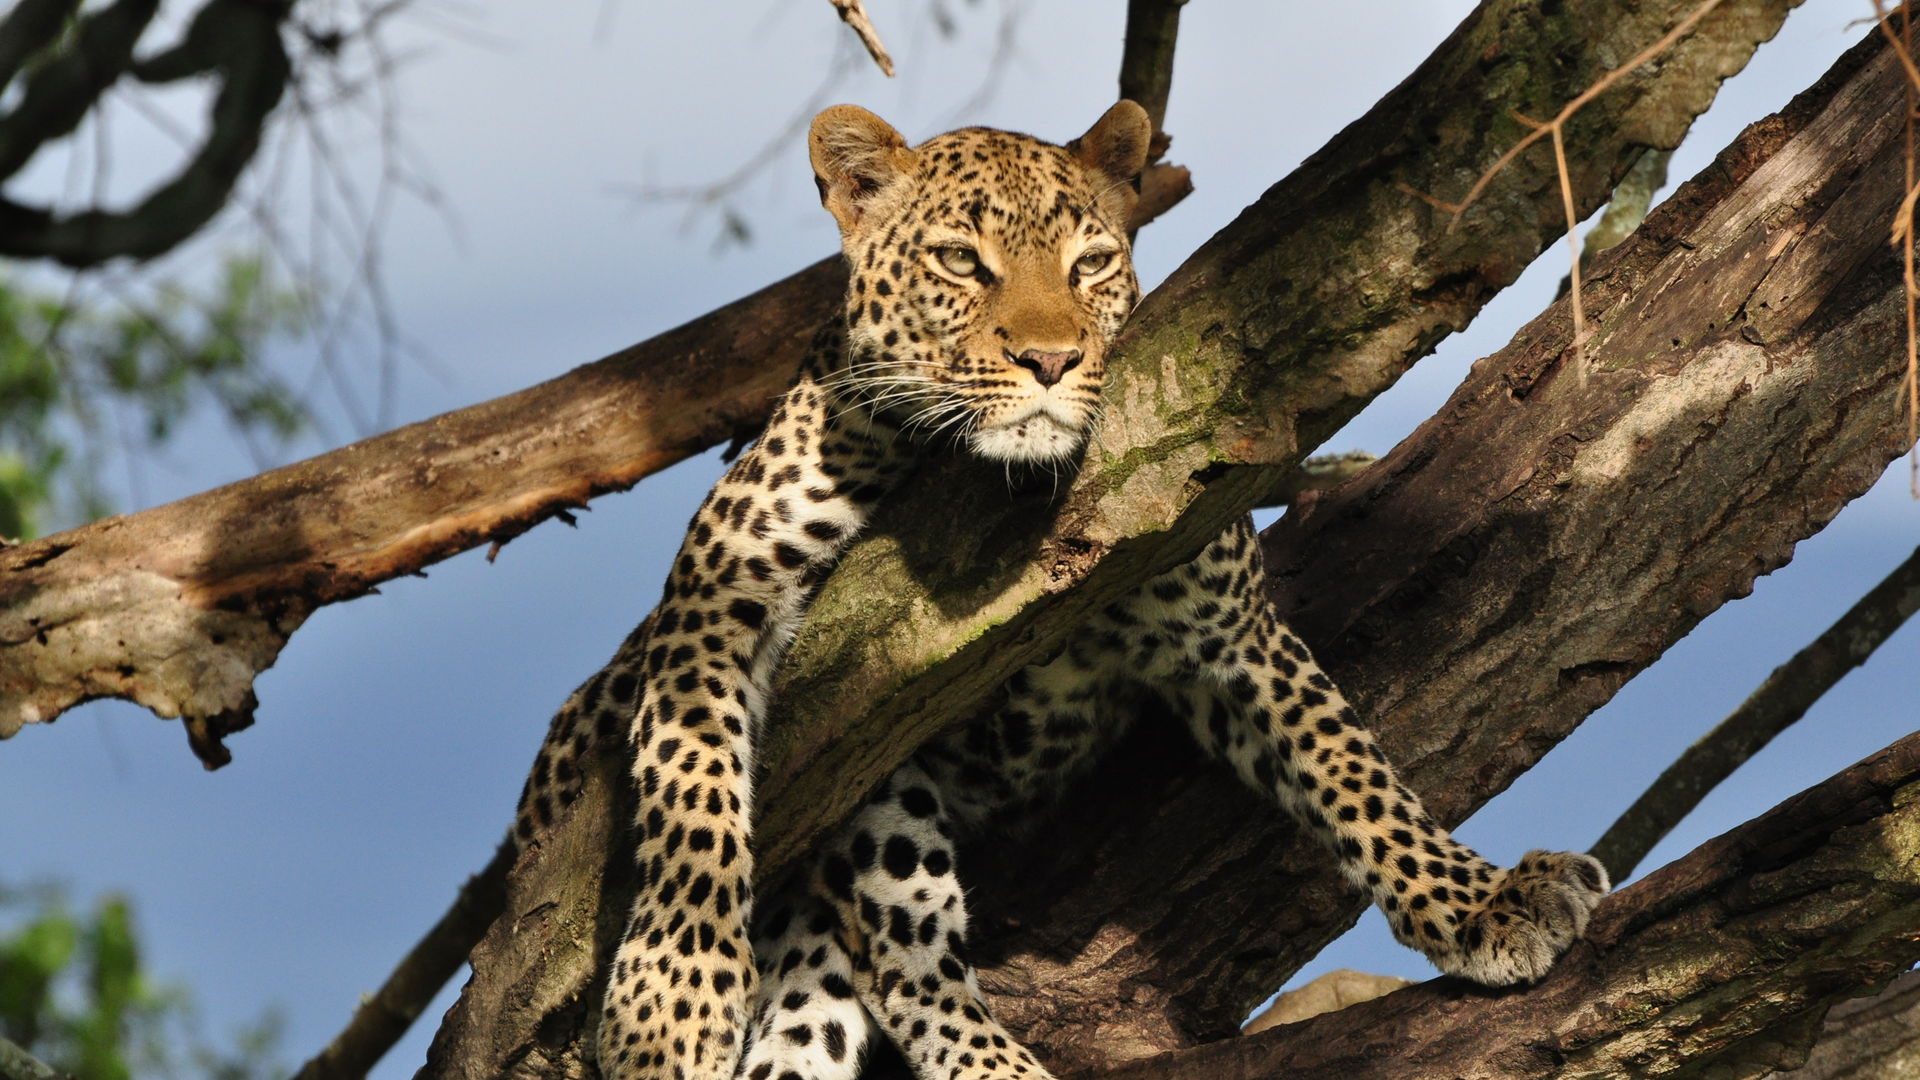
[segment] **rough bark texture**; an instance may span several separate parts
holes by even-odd
[[[1789,558],[1793,546],[1868,487],[1900,449],[1896,404],[1904,323],[1897,266],[1882,238],[1901,189],[1898,75],[1884,49],[1868,42],[1784,113],[1756,125],[1599,265],[1589,293],[1592,371],[1564,369],[1571,324],[1562,304],[1523,330],[1509,348],[1480,362],[1443,410],[1352,485],[1301,503],[1267,535],[1267,556],[1292,622],[1381,735],[1385,748],[1440,818],[1455,823],[1500,790],[1699,620]],[[982,976],[1005,1023],[1066,1067],[1109,1064],[1230,1034],[1252,1006],[1357,916],[1362,901],[1332,874],[1331,861],[1228,777],[1192,765],[1173,735],[1148,732],[1075,790],[1074,806],[1006,863],[965,862],[997,967]]]
[[[1789,1072],[1772,1074],[1773,1080],[1907,1080],[1920,1074],[1920,972],[1908,972],[1873,998],[1846,1002],[1834,1008],[1828,1016],[1818,1042],[1804,1065]]]
[[[1832,1004],[1876,989],[1920,959],[1920,737],[1914,735],[1700,848],[1603,902],[1587,937],[1543,981],[1521,992],[1489,992],[1458,980],[1440,979],[1296,1024],[1135,1063],[1103,1074],[1103,1080],[1266,1080],[1344,1080],[1357,1076],[1519,1080],[1571,1076],[1587,1080],[1649,1080],[1662,1077],[1755,1077],[1803,1062]]]
[[[703,450],[756,434],[818,327],[838,306],[847,278],[837,256],[664,334],[527,390],[422,422],[262,475],[134,515],[113,517],[26,545],[0,548],[0,739],[92,697],[125,697],[165,717],[186,717],[195,751],[210,768],[227,762],[221,736],[252,721],[252,684],[311,612],[483,543],[502,541]],[[1159,165],[1148,175],[1136,223],[1149,222],[1192,190],[1186,169]]]
[[[940,464],[882,514],[888,521],[849,555],[823,593],[776,696],[786,707],[772,722],[758,846],[771,869],[844,814],[864,790],[936,728],[960,716],[1016,668],[1048,650],[1086,608],[1188,554],[1272,486],[1272,467],[1286,467],[1455,327],[1556,237],[1559,195],[1549,162],[1529,158],[1503,175],[1459,232],[1404,187],[1458,194],[1519,130],[1508,108],[1546,113],[1678,20],[1693,4],[1646,5],[1629,14],[1606,4],[1563,4],[1550,18],[1529,4],[1486,4],[1400,89],[1213,240],[1143,306],[1115,364],[1108,427],[1071,493],[1050,509],[1041,496],[1008,496],[1000,477],[957,463]],[[593,1001],[590,922],[605,900],[581,893],[561,860],[515,874],[507,915],[475,953],[476,969],[569,953],[557,981],[511,1000],[472,986],[447,1019],[426,1076],[572,1075],[581,1069],[578,1029],[558,1059],[545,1051],[581,1014],[529,1007],[541,1000]],[[1584,205],[1595,206],[1643,145],[1672,145],[1719,85],[1777,26],[1785,7],[1743,3],[1718,12],[1661,63],[1633,76],[1576,123],[1574,182]],[[1138,1056],[1216,1029],[1220,1005],[1278,966],[1275,948],[1248,956],[1181,938],[1162,964],[1188,963],[1184,973],[1091,996],[1086,972],[1115,951],[1092,948],[1075,983],[1070,971],[1043,992],[1060,1006],[1099,1004],[1117,1023],[1089,1023],[1090,1040],[1070,1045],[1035,1020],[1030,996],[1000,1002],[1064,1066]],[[1130,885],[1094,884],[1109,899],[1147,888],[1193,915],[1192,893],[1164,892],[1166,866]],[[1167,997],[1198,978],[1245,963],[1252,971],[1175,1008]],[[1068,919],[1059,931],[1082,946],[1106,931]],[[608,808],[583,799],[574,820],[603,829]],[[1084,841],[1071,857],[1111,855],[1110,845]],[[1095,1051],[1129,1024],[1146,1034]],[[1238,852],[1264,858],[1275,850],[1272,836]],[[1333,920],[1351,918],[1338,895]]]

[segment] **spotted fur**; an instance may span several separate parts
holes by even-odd
[[[912,147],[877,116],[847,105],[815,118],[809,148],[823,202],[839,223],[851,274],[844,310],[821,334],[759,441],[731,467],[694,517],[656,610],[557,714],[522,798],[515,832],[531,842],[579,792],[579,762],[597,741],[626,736],[638,798],[634,843],[641,888],[612,967],[598,1025],[601,1071],[617,1080],[852,1080],[875,1030],[897,1045],[921,1080],[1047,1077],[1045,1069],[993,1020],[966,959],[967,913],[954,861],[954,838],[1010,807],[1039,803],[1117,734],[1126,717],[1110,703],[1143,682],[1174,703],[1199,743],[1318,834],[1386,914],[1396,936],[1447,971],[1493,985],[1536,979],[1579,934],[1608,880],[1586,855],[1531,852],[1513,869],[1496,868],[1447,836],[1399,781],[1361,722],[1272,608],[1250,522],[1237,523],[1190,564],[1161,575],[1078,630],[1058,658],[1019,674],[990,718],[929,744],[877,791],[762,916],[749,949],[752,753],[770,676],[819,582],[876,504],[930,448],[955,444],[980,457],[1011,462],[1070,463],[1097,421],[1108,347],[1138,297],[1124,232],[1150,131],[1142,109],[1123,101],[1065,147],[992,129],[966,128]]]

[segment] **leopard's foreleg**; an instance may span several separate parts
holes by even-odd
[[[1449,835],[1398,777],[1372,735],[1299,639],[1282,624],[1268,596],[1251,523],[1244,522],[1230,530],[1193,562],[1155,580],[1122,614],[1136,643],[1151,636],[1162,643],[1148,655],[1137,645],[1133,662],[1171,695],[1185,698],[1187,720],[1203,749],[1230,762],[1246,783],[1285,807],[1335,854],[1345,877],[1369,892],[1399,940],[1429,957],[1442,971],[1492,986],[1538,979],[1585,929],[1591,911],[1610,886],[1603,867],[1586,854],[1531,851],[1513,868],[1498,868]]]

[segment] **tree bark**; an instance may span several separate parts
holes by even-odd
[[[1828,1009],[1838,1001],[1872,992],[1920,960],[1920,735],[1913,735],[1687,855],[1605,901],[1586,937],[1542,982],[1520,991],[1493,992],[1447,977],[1270,1031],[1148,1059],[1103,1073],[1103,1080],[1329,1080],[1354,1077],[1452,1077],[1492,1080],[1575,1077],[1585,1080],[1649,1080],[1661,1077],[1756,1077],[1804,1062]]]
[[[1273,469],[1287,467],[1489,297],[1556,236],[1560,193],[1549,165],[1529,158],[1503,175],[1459,233],[1444,233],[1445,219],[1402,189],[1464,188],[1513,133],[1507,110],[1569,99],[1605,69],[1596,56],[1630,56],[1694,6],[1642,7],[1626,20],[1614,5],[1567,5],[1549,19],[1529,5],[1487,4],[1404,86],[1220,234],[1141,307],[1116,364],[1106,433],[1069,495],[1051,509],[957,463],[941,463],[882,514],[888,521],[849,555],[823,592],[777,692],[757,843],[765,868],[778,868],[936,728],[964,715],[1011,672],[1051,648],[1086,608],[1188,554],[1271,486]],[[596,1000],[594,952],[607,897],[579,888],[585,867],[543,854],[514,874],[507,915],[475,952],[476,971],[542,969],[508,993],[476,981],[447,1019],[423,1076],[584,1075],[585,1002]],[[1177,951],[1187,971],[1115,994],[1086,995],[1086,971],[1117,951],[1099,946],[1088,952],[1079,984],[1056,964],[1026,992],[1002,994],[998,1004],[1065,1067],[1117,1061],[1179,1044],[1274,963],[1275,957]],[[1581,203],[1596,205],[1645,144],[1672,145],[1715,88],[1776,25],[1781,10],[1745,5],[1719,12],[1652,72],[1625,81],[1600,115],[1580,114],[1574,179]],[[1029,1008],[1038,994],[1075,1007],[1093,1034],[1083,1043],[1055,1037]],[[1204,996],[1208,1007],[1168,1001],[1206,966],[1259,968]],[[583,799],[562,829],[615,834],[606,804]],[[1075,867],[1111,855],[1117,834],[1069,850]],[[1075,924],[1067,912],[1059,933],[1086,946],[1101,922]],[[1088,1020],[1096,1001],[1126,1020],[1106,1027]],[[1164,884],[1166,867],[1142,880],[1149,892]],[[1106,880],[1108,901],[1135,890]],[[1340,894],[1334,920],[1350,919]]]
[[[1791,1071],[1772,1075],[1772,1080],[1903,1080],[1920,1074],[1920,972],[1906,973],[1873,998],[1842,1003],[1829,1013],[1819,1039],[1804,1065]]]

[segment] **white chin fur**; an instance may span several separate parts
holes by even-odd
[[[1078,450],[1084,434],[1077,429],[1066,427],[1045,414],[1038,414],[1017,422],[974,431],[968,437],[969,448],[974,454],[993,460],[1020,462],[1042,462],[1068,457]]]

